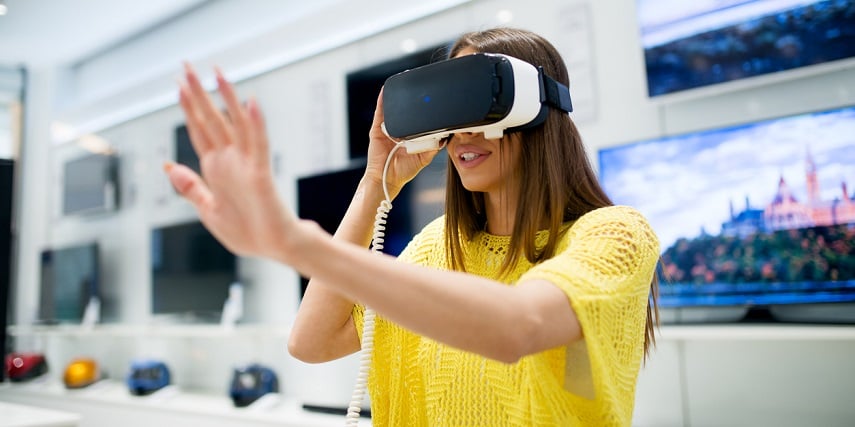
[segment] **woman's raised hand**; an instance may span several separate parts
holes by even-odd
[[[298,220],[292,211],[287,208],[277,194],[270,164],[269,146],[262,114],[254,98],[242,105],[232,86],[217,69],[216,75],[219,91],[225,103],[227,114],[221,112],[201,84],[196,73],[189,64],[185,64],[184,78],[180,83],[180,104],[186,116],[187,126],[193,147],[200,158],[201,176],[183,165],[168,163],[165,167],[170,180],[179,193],[195,206],[202,222],[228,249],[239,255],[276,257],[288,233],[295,231]]]
[[[395,146],[395,142],[384,133],[381,126],[384,120],[383,107],[383,95],[382,90],[378,98],[372,125],[368,135],[370,139],[366,172],[366,177],[382,183],[384,165],[391,150]],[[394,159],[390,164],[386,179],[391,198],[397,195],[402,187],[416,176],[418,172],[430,163],[438,151],[432,151],[415,154],[407,154],[406,148],[402,147],[396,151]]]

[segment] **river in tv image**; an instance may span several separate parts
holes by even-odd
[[[761,305],[855,301],[855,199],[849,190],[855,183],[855,108],[843,108],[645,141],[602,150],[599,154],[601,179],[606,191],[615,203],[634,206],[648,218],[661,241],[662,306]]]

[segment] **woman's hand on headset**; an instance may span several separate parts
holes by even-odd
[[[228,249],[239,255],[260,256],[282,256],[283,237],[298,234],[300,221],[278,196],[270,164],[269,146],[263,116],[255,100],[251,99],[244,104],[240,103],[232,86],[217,69],[216,76],[219,90],[227,109],[227,114],[218,109],[201,84],[197,75],[189,64],[185,64],[184,80],[180,84],[180,104],[186,116],[188,129],[193,146],[200,159],[201,176],[183,165],[168,163],[165,168],[171,182],[178,192],[195,206],[202,222]]]
[[[371,128],[369,132],[369,141],[368,157],[365,177],[374,180],[382,186],[383,171],[387,158],[396,143],[383,132],[382,125],[384,119],[383,108],[383,94],[381,90],[377,103]],[[418,172],[430,163],[439,150],[412,154],[407,153],[405,147],[401,147],[396,151],[395,156],[389,166],[389,170],[386,177],[387,185],[390,193],[390,197],[394,198],[405,184],[414,178]]]

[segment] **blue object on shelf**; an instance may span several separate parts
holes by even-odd
[[[126,380],[130,393],[136,395],[148,395],[165,387],[170,384],[170,372],[167,366],[164,362],[156,360],[134,360],[131,364],[130,371]]]
[[[236,407],[244,407],[248,406],[266,394],[271,393],[277,393],[279,389],[278,379],[276,373],[271,369],[262,365],[256,364],[252,364],[242,367],[234,368],[230,389],[230,395]]]

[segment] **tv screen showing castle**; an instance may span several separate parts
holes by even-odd
[[[844,108],[653,140],[601,150],[599,154],[600,176],[605,189],[615,203],[633,206],[646,215],[660,238],[663,306],[712,305],[760,305],[855,301],[855,199],[850,191],[855,182],[855,108]]]

